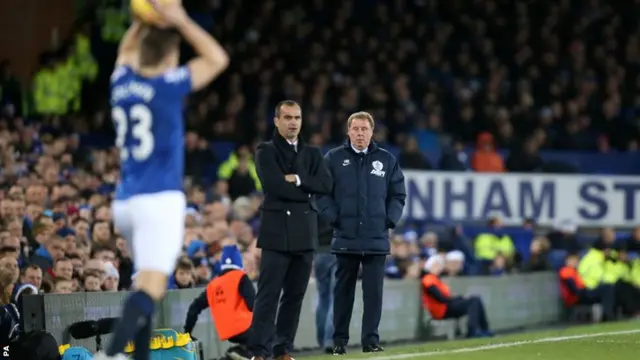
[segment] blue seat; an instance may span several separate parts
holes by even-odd
[[[565,250],[552,250],[548,255],[547,259],[549,263],[555,271],[557,271],[564,266],[565,260],[568,254],[569,253]]]

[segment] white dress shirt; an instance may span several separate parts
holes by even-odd
[[[296,151],[297,153],[297,147],[298,141],[290,142],[288,139],[287,141],[288,143],[293,146],[295,152]],[[296,180],[296,185],[298,188],[301,184],[301,181],[298,175],[294,175]]]

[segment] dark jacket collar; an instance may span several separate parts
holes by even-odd
[[[286,149],[291,149],[291,145],[284,137],[279,134],[279,132],[275,128],[273,135],[272,140],[275,145],[281,148]],[[303,141],[299,136],[296,146],[299,150],[301,146],[305,146]]]
[[[378,150],[378,145],[372,140],[370,143],[370,144],[367,149],[367,153],[370,153],[375,151]],[[350,140],[348,139],[343,143],[344,148],[353,153],[356,154],[356,152],[351,145]]]

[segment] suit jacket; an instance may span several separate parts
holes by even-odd
[[[317,207],[314,194],[327,194],[331,192],[333,180],[324,162],[323,156],[319,148],[308,146],[299,139],[296,150],[276,131],[271,141],[262,143],[258,146],[256,154],[256,169],[260,180],[262,184],[265,197],[260,209],[261,217],[257,246],[262,249],[284,252],[301,252],[314,250],[317,245],[318,230],[317,217]],[[300,187],[285,180],[286,174],[296,174],[300,179]]]

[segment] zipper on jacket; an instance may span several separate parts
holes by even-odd
[[[358,169],[356,179],[356,183],[358,188],[357,197],[357,223],[358,221],[357,228],[357,236],[359,237],[361,233],[361,208],[360,193],[361,175],[364,162],[364,157],[367,154],[363,155],[357,155],[358,161]]]

